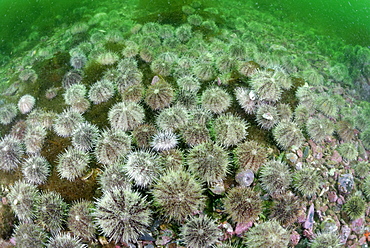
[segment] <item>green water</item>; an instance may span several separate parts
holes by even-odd
[[[70,24],[81,18],[81,14],[74,9],[82,7],[87,8],[92,8],[94,2],[86,3],[84,1],[68,0],[57,0],[53,1],[43,0],[22,0],[18,1],[6,0],[2,0],[0,3],[0,15],[1,19],[0,24],[0,54],[4,55],[8,55],[17,49],[18,44],[28,38],[33,33],[39,37],[51,35],[55,28],[59,27],[63,24]]]
[[[203,4],[213,5],[224,4],[225,10],[234,9],[247,6],[251,6],[261,11],[265,11],[284,21],[303,22],[309,28],[315,28],[324,34],[338,36],[349,44],[366,46],[370,46],[370,24],[369,13],[370,13],[368,1],[364,0],[332,0],[322,1],[318,0],[314,1],[304,0],[298,1],[282,0],[272,1],[268,0],[240,1],[228,0],[230,1],[203,1]],[[34,33],[38,33],[42,36],[51,34],[54,29],[63,24],[70,24],[82,17],[80,12],[74,9],[79,8],[85,9],[97,7],[99,3],[92,1],[60,0],[48,1],[50,0],[2,0],[0,3],[0,15],[1,19],[0,24],[0,54],[4,55],[8,55],[17,48],[18,44]],[[155,8],[165,12],[177,11],[183,5],[193,1],[164,1],[160,0],[152,1],[125,1],[124,4],[129,5],[137,5],[137,9],[153,11]],[[108,3],[105,8],[110,9],[114,4]]]
[[[324,34],[338,36],[350,44],[355,45],[370,46],[370,6],[369,1],[363,0],[327,0],[323,1],[319,0],[301,0],[297,1],[283,0],[269,1],[271,0],[259,0],[255,2],[255,8],[273,13],[280,18],[292,21],[303,22],[309,27],[315,28],[319,30]]]

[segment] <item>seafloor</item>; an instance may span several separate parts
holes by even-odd
[[[0,221],[1,247],[329,247],[367,247],[369,236],[370,165],[368,159],[370,147],[370,48],[348,45],[336,37],[328,37],[301,24],[284,22],[251,7],[228,8],[227,4],[209,5],[194,1],[186,5],[158,5],[154,9],[143,1],[134,6],[112,1],[109,6],[74,9],[81,21],[56,27],[50,35],[41,37],[35,31],[15,49],[11,57],[3,57],[0,72],[1,91],[0,114],[0,180],[1,186]]]

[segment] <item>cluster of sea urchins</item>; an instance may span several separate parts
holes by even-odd
[[[70,49],[70,70],[66,72],[61,83],[43,93],[50,103],[60,105],[64,108],[57,113],[38,104],[38,98],[25,93],[19,100],[18,104],[10,103],[0,106],[0,119],[3,126],[17,121],[10,133],[3,136],[0,142],[0,169],[7,172],[22,169],[24,179],[14,183],[8,195],[12,209],[20,222],[13,233],[17,244],[37,245],[47,242],[50,248],[74,245],[85,246],[80,242],[96,242],[97,230],[111,242],[118,244],[136,242],[154,228],[153,221],[181,225],[179,237],[186,246],[198,248],[222,243],[221,227],[215,224],[226,218],[235,228],[259,222],[246,233],[243,242],[251,247],[287,247],[289,239],[289,228],[297,222],[303,202],[319,193],[322,179],[320,170],[307,163],[303,168],[291,166],[293,159],[274,156],[272,148],[292,152],[298,151],[308,139],[320,146],[336,132],[344,142],[336,149],[345,161],[357,160],[358,137],[354,133],[357,124],[341,111],[337,103],[345,99],[316,85],[300,84],[295,73],[299,66],[281,66],[262,59],[257,45],[246,41],[244,36],[228,36],[229,31],[217,26],[213,20],[205,20],[190,7],[184,7],[188,22],[177,27],[151,22],[133,26],[130,35],[114,30],[103,33],[96,29],[103,22],[110,22],[106,14],[98,13],[87,23],[75,23],[68,32],[75,37],[77,45]],[[72,183],[99,169],[98,181],[100,192],[94,202],[80,199],[69,208],[58,192],[38,190],[36,185],[47,183],[52,167],[61,178]],[[66,144],[54,161],[48,161],[45,142],[51,134]],[[362,216],[364,200],[353,195],[343,208],[351,219]],[[208,215],[207,191],[213,196],[222,197],[223,210],[217,214]],[[19,73],[19,79],[29,84],[38,82],[37,72],[31,69]],[[250,139],[248,130],[251,126],[274,139],[262,142],[254,133]],[[260,217],[266,205],[262,200],[272,202],[270,217],[275,220],[265,221]],[[73,236],[60,233],[66,223]],[[310,80],[320,80],[318,75],[306,72]],[[370,188],[367,177],[364,193],[369,196]],[[284,98],[288,93],[299,105]],[[52,235],[46,242],[48,232]]]

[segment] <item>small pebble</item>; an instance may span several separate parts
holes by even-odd
[[[337,200],[337,204],[339,205],[343,205],[345,202],[345,200],[343,196],[341,195],[340,194]]]
[[[220,181],[213,183],[209,188],[214,194],[221,195],[225,193],[225,189],[224,185],[223,180],[220,180]]]
[[[286,158],[292,163],[296,163],[298,159],[298,156],[296,154],[292,153],[288,153],[287,155],[286,153]],[[298,154],[298,151],[297,152]]]
[[[352,221],[351,224],[351,230],[357,234],[359,234],[363,233],[364,226],[365,222],[363,218],[359,218],[357,219]]]
[[[252,170],[248,169],[247,170],[239,172],[235,177],[236,182],[237,182],[243,187],[248,187],[253,183],[254,179],[254,174]]]
[[[342,243],[346,243],[347,240],[351,232],[351,229],[347,226],[349,225],[344,225],[341,227],[340,236],[340,242]]]
[[[338,163],[342,162],[342,158],[339,153],[335,150],[334,150],[331,159],[330,157],[331,161]]]
[[[354,185],[354,179],[352,175],[353,174],[342,174],[338,179],[338,187],[339,191],[346,194],[350,193]]]
[[[240,235],[246,231],[249,230],[250,226],[251,228],[253,224],[253,221],[251,221],[247,223],[237,223],[236,227],[235,228],[235,233],[236,235]]]
[[[336,192],[334,191],[330,191],[329,193],[328,191],[328,196],[329,202],[336,202],[338,198]]]
[[[140,240],[151,241],[155,241],[155,240],[152,236],[151,234],[144,232],[142,236],[141,235]]]
[[[307,214],[307,217],[305,223],[303,225],[304,228],[307,229],[312,230],[313,226],[314,218],[314,204],[311,204],[311,205]]]
[[[300,239],[300,234],[296,231],[295,230],[293,231],[292,232],[290,236],[290,243],[292,247],[293,245],[293,247],[297,245],[299,243]]]
[[[332,218],[328,217],[330,218],[325,219],[321,224],[320,227],[321,225],[321,231],[324,232],[333,233],[337,231],[338,229],[338,228],[335,222]]]
[[[301,158],[303,157],[303,153],[302,150],[298,149],[297,151],[297,155]]]
[[[302,162],[297,162],[295,166],[296,169],[298,170],[302,170],[303,164]]]

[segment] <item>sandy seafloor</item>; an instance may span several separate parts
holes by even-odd
[[[60,2],[29,1],[10,3],[3,1],[0,50],[0,182],[1,186],[0,221],[1,247],[93,247],[367,247],[369,238],[370,163],[370,50],[368,46],[366,24],[350,16],[337,19],[333,13],[347,10],[348,6],[340,6],[328,12],[320,9],[308,14],[309,8],[300,14],[308,16],[299,21],[296,5],[287,12],[284,7],[264,2],[158,1]],[[363,16],[367,13],[358,2],[354,2]]]

